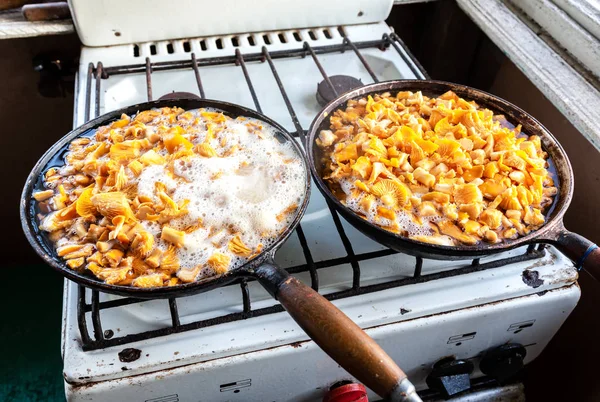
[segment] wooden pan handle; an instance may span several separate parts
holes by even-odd
[[[591,275],[596,280],[600,281],[600,250],[597,245],[580,235],[571,232],[565,229],[558,236],[554,245],[569,258],[574,261],[578,270],[583,269]]]
[[[421,400],[406,375],[374,340],[367,335],[364,331],[329,301],[309,287],[298,280],[288,275],[286,271],[271,263],[265,263],[255,271],[259,281],[284,307],[292,317],[302,328],[322,349],[348,372],[380,396],[392,401],[417,402]]]
[[[29,21],[46,21],[70,18],[70,12],[67,1],[63,2],[49,2],[42,4],[38,4],[24,5],[22,8],[22,12],[25,19]]]
[[[0,2],[0,10],[6,10],[16,8],[18,8],[26,4],[40,2],[42,1],[30,0],[3,0],[1,1]]]

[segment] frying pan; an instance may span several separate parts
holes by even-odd
[[[277,299],[294,319],[321,348],[347,371],[382,397],[397,401],[417,402],[421,400],[405,374],[379,346],[351,320],[326,299],[312,289],[296,279],[274,263],[274,254],[299,223],[306,209],[310,195],[310,175],[306,160],[300,146],[282,126],[263,115],[241,106],[214,100],[179,99],[175,100],[169,99],[143,103],[114,111],[97,118],[70,132],[50,148],[37,163],[27,179],[22,195],[20,207],[21,222],[26,236],[34,249],[45,262],[67,278],[87,287],[114,294],[139,298],[163,298],[183,296],[206,291],[244,277],[255,278],[273,297]],[[98,127],[106,125],[120,118],[121,114],[132,115],[139,111],[155,108],[176,106],[185,109],[216,108],[233,118],[240,116],[251,117],[266,122],[275,128],[277,140],[290,143],[303,162],[305,173],[304,183],[305,187],[304,199],[293,222],[282,232],[274,243],[259,255],[242,266],[219,276],[210,277],[197,282],[161,288],[139,288],[107,284],[88,273],[80,273],[68,268],[63,260],[57,256],[55,249],[45,234],[39,230],[36,216],[39,211],[36,203],[32,198],[33,192],[42,187],[42,176],[49,167],[65,164],[63,158],[71,141],[77,137],[93,134]]]
[[[578,269],[583,268],[595,278],[600,281],[600,251],[595,244],[581,236],[565,229],[562,218],[572,199],[574,181],[572,167],[564,150],[558,142],[544,126],[529,114],[507,101],[485,92],[466,86],[442,81],[424,80],[396,80],[367,85],[347,92],[328,103],[313,121],[309,129],[307,143],[309,163],[315,182],[322,194],[332,202],[338,212],[357,229],[374,240],[394,250],[419,257],[448,260],[476,258],[513,249],[517,247],[533,243],[548,243],[554,245],[569,258],[575,262]],[[468,100],[474,100],[479,106],[488,108],[496,114],[503,114],[510,124],[522,124],[522,131],[528,135],[538,135],[541,139],[543,149],[549,154],[551,169],[555,170],[555,184],[558,188],[558,193],[555,197],[553,203],[546,213],[546,223],[539,229],[525,236],[495,244],[482,243],[475,245],[445,246],[419,242],[386,230],[365,220],[344,205],[333,194],[322,178],[322,172],[324,167],[322,151],[315,141],[321,130],[329,129],[329,117],[338,109],[345,108],[347,101],[385,92],[412,91],[421,91],[425,96],[436,97],[450,90]]]

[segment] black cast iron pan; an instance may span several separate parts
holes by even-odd
[[[214,100],[172,99],[139,104],[111,112],[95,119],[72,131],[51,147],[37,163],[27,179],[22,195],[20,210],[22,224],[25,234],[32,246],[45,262],[67,278],[87,287],[114,294],[140,298],[162,298],[183,296],[206,291],[244,277],[256,278],[283,306],[312,339],[347,371],[382,397],[397,401],[421,401],[404,373],[384,351],[365,333],[336,307],[312,289],[289,275],[284,269],[277,267],[273,261],[274,254],[299,223],[306,209],[310,196],[310,173],[302,150],[289,133],[277,123],[263,115],[241,106]],[[42,188],[42,176],[50,167],[64,164],[63,157],[70,142],[77,137],[93,134],[97,128],[120,118],[122,114],[132,115],[139,111],[155,108],[176,106],[184,109],[213,108],[220,109],[233,118],[240,116],[256,118],[269,124],[276,129],[279,141],[290,141],[303,162],[305,170],[305,194],[294,221],[279,236],[276,242],[247,264],[221,275],[205,279],[198,282],[159,288],[139,288],[107,284],[90,274],[80,273],[69,269],[61,258],[57,256],[52,244],[44,234],[40,232],[36,216],[39,211],[32,197],[33,192]]]
[[[338,212],[357,229],[374,240],[394,250],[420,257],[446,260],[475,258],[501,252],[532,243],[548,243],[555,246],[568,257],[575,262],[578,268],[584,268],[595,278],[600,279],[600,251],[595,244],[579,235],[566,230],[563,224],[563,216],[571,201],[573,193],[573,172],[565,151],[548,130],[529,114],[507,101],[485,92],[466,86],[447,82],[426,80],[399,80],[371,84],[346,92],[326,105],[312,123],[309,130],[307,151],[311,170],[317,186],[324,196],[332,202]],[[364,98],[369,95],[403,91],[421,91],[425,96],[436,97],[450,90],[468,100],[473,100],[479,105],[490,109],[496,114],[503,114],[510,124],[522,124],[522,132],[528,135],[538,135],[541,139],[543,148],[548,154],[556,172],[555,183],[559,190],[552,205],[547,211],[545,225],[523,237],[495,244],[482,243],[474,246],[443,246],[416,241],[388,231],[361,218],[337,199],[322,178],[323,163],[321,149],[314,143],[321,130],[330,129],[329,117],[338,109],[345,108],[348,100]]]

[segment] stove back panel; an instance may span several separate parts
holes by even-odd
[[[357,0],[315,0],[289,1],[271,0],[251,1],[222,0],[218,1],[172,0],[167,2],[158,0],[100,0],[92,2],[85,0],[69,0],[72,17],[79,36],[85,46],[102,46],[202,36],[312,27],[371,23],[385,20],[389,14],[393,4],[393,0],[372,0],[368,2]]]

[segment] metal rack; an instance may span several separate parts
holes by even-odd
[[[269,66],[296,130],[294,134],[305,144],[305,131],[300,123],[273,61],[275,59],[310,56],[334,95],[338,95],[318,58],[320,54],[351,51],[355,54],[374,81],[378,83],[378,79],[359,49],[378,48],[382,51],[390,51],[390,47],[400,55],[416,76],[421,79],[430,78],[396,34],[385,34],[377,41],[352,42],[341,27],[340,32],[344,38],[342,44],[314,47],[305,41],[301,49],[269,52],[265,46],[261,52],[242,55],[238,48],[232,56],[197,59],[193,52],[189,60],[152,63],[147,57],[144,64],[109,67],[105,69],[100,61],[94,66],[91,62],[88,67],[84,116],[86,121],[90,120],[92,95],[96,97],[94,116],[99,116],[100,107],[101,81],[111,76],[120,74],[145,73],[148,101],[152,100],[152,73],[158,71],[193,68],[200,96],[205,99],[205,92],[201,81],[200,67],[235,64],[241,68],[257,112],[262,110],[245,62],[266,62]],[[99,292],[79,285],[77,316],[83,350],[95,350],[168,335],[224,323],[281,312],[284,308],[278,304],[270,307],[253,309],[246,278],[228,286],[240,286],[243,307],[242,311],[204,320],[181,324],[176,298],[168,299],[171,318],[171,326],[155,330],[115,337],[112,330],[103,331],[100,311],[145,301],[134,297],[101,302]],[[373,252],[356,254],[346,234],[339,216],[328,202],[330,212],[346,253],[346,257],[314,261],[301,224],[295,229],[307,263],[286,269],[291,274],[306,272],[310,274],[312,289],[319,290],[318,270],[342,264],[349,264],[353,273],[352,288],[324,295],[327,299],[332,300],[359,295],[396,287],[450,277],[543,257],[545,253],[543,245],[531,245],[526,252],[515,257],[505,258],[481,264],[477,258],[459,268],[433,274],[421,275],[423,259],[416,256],[413,276],[372,285],[361,286],[360,262],[397,253],[389,249]],[[86,316],[90,313],[93,330],[93,337],[89,334]],[[91,292],[91,304],[86,301],[87,292]],[[92,88],[93,81],[95,86],[93,95]]]

